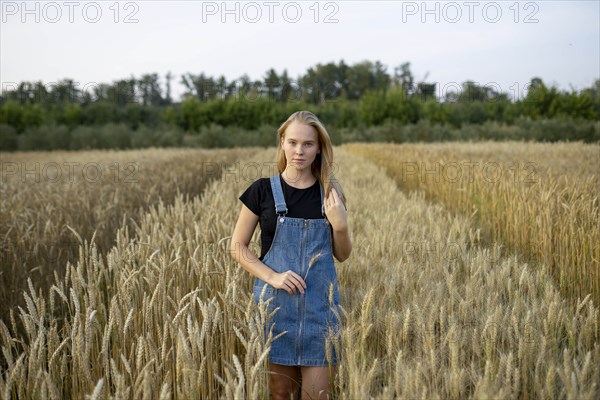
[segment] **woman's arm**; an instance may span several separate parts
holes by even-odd
[[[292,271],[288,271],[283,273],[278,273],[259,260],[253,252],[249,250],[248,246],[259,219],[247,206],[243,205],[232,236],[230,251],[232,258],[242,266],[247,271],[256,277],[276,288],[285,290],[291,294],[295,294],[298,289],[302,294],[306,286],[304,280],[298,275]]]
[[[346,227],[337,229],[332,228],[333,238],[333,253],[336,259],[341,262],[345,261],[349,257],[352,250],[352,243],[350,237],[349,229],[346,224]]]
[[[271,279],[274,271],[259,260],[253,252],[249,250],[248,245],[251,239],[253,233],[258,223],[259,217],[255,214],[246,206],[242,204],[242,208],[232,236],[230,251],[232,258],[241,265],[244,269],[260,279],[268,283]]]
[[[336,259],[341,262],[345,261],[349,256],[352,250],[352,245],[347,220],[347,216],[345,206],[339,197],[335,188],[332,188],[325,202],[325,207],[326,215],[332,227],[333,253]]]

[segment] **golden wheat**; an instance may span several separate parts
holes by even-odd
[[[442,202],[448,209],[474,216],[474,223],[481,226],[488,243],[501,243],[521,252],[521,257],[545,264],[553,273],[561,289],[575,299],[591,292],[596,303],[600,302],[600,203],[599,196],[600,190],[600,146],[596,144],[560,143],[483,142],[479,143],[395,144],[347,144],[342,147],[354,154],[363,156],[383,166],[401,188],[422,191],[431,199]]]
[[[114,245],[115,230],[124,225],[134,226],[149,206],[157,204],[161,201],[170,202],[177,193],[193,195],[200,194],[210,180],[218,178],[222,171],[243,154],[253,153],[258,149],[216,150],[190,149],[147,149],[130,151],[38,152],[2,153],[2,174],[0,182],[0,283],[3,289],[0,293],[0,318],[7,319],[9,309],[21,304],[21,293],[27,286],[26,281],[30,276],[38,286],[46,290],[50,287],[55,270],[62,277],[67,261],[76,262],[80,237],[90,238],[93,234],[99,251],[104,255]]]
[[[600,336],[598,307],[588,294],[574,305],[561,294],[546,267],[485,244],[472,215],[452,214],[440,204],[429,204],[422,193],[399,191],[384,169],[337,148],[338,176],[348,195],[348,214],[355,250],[348,261],[336,265],[340,283],[342,333],[340,342],[334,341],[332,348],[342,359],[331,386],[333,396],[340,398],[598,398],[599,388]],[[2,358],[0,392],[6,398],[242,398],[259,399],[268,397],[267,353],[274,337],[263,338],[263,327],[272,315],[265,304],[253,304],[251,276],[229,258],[229,241],[240,205],[237,197],[252,181],[227,174],[208,184],[202,195],[187,199],[179,194],[170,205],[162,201],[150,207],[134,225],[123,225],[116,233],[115,246],[103,256],[83,235],[77,261],[66,265],[64,275],[56,274],[47,299],[33,280],[22,307],[0,323]],[[275,150],[265,150],[244,162],[267,163],[274,159]],[[252,239],[256,246],[259,232]]]

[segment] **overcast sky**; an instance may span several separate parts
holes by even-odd
[[[158,1],[103,1],[43,2],[1,1],[0,63],[2,88],[14,87],[17,82],[42,80],[46,84],[66,78],[74,79],[81,88],[148,73],[157,73],[163,78],[168,71],[175,75],[171,95],[177,100],[184,89],[179,83],[181,74],[203,72],[215,78],[223,74],[230,82],[246,73],[253,79],[261,79],[271,66],[280,74],[285,68],[293,80],[317,63],[337,62],[341,60],[350,65],[364,60],[381,61],[390,73],[403,62],[410,62],[415,79],[437,84],[439,96],[468,79],[507,92],[512,99],[524,95],[528,83],[535,75],[563,90],[589,88],[600,75],[600,1],[513,1],[427,1],[357,1],[309,2],[267,1],[246,2]]]

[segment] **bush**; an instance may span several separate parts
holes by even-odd
[[[13,151],[18,149],[18,135],[15,128],[9,125],[5,124],[0,124],[0,151]]]
[[[131,138],[133,130],[123,123],[116,124],[112,123],[108,123],[99,128],[98,129],[98,136],[99,140],[98,144],[98,148],[107,149],[126,149],[131,148]]]
[[[97,133],[97,128],[90,126],[77,126],[71,133],[71,141],[68,148],[71,150],[79,150],[99,148],[99,139]]]
[[[131,132],[131,146],[134,148],[159,147],[175,147],[183,145],[183,131],[175,126],[162,125],[154,129],[152,129],[144,125],[140,125],[137,130]]]
[[[263,124],[254,130],[236,126],[224,126],[214,123],[200,128],[198,133],[184,134],[183,130],[175,126],[163,124],[155,128],[141,124],[135,131],[123,123],[116,124],[110,123],[102,126],[79,126],[71,131],[65,125],[48,125],[37,128],[30,128],[20,135],[15,128],[6,124],[0,124],[0,150],[46,150],[119,149],[157,147],[179,147],[226,148],[256,146],[269,147],[277,145],[277,126]],[[388,117],[380,125],[368,126],[361,124],[355,127],[337,127],[326,124],[333,144],[353,142],[392,142],[397,143],[416,142],[465,141],[492,140],[552,141],[573,141],[600,142],[600,121],[590,121],[568,117],[536,120],[522,116],[515,119],[514,125],[489,120],[481,124],[463,124],[461,128],[454,127],[451,122],[443,124],[422,119],[416,123],[404,124],[397,120]]]
[[[27,129],[18,137],[18,150],[58,150],[68,148],[71,138],[71,134],[67,126],[61,125],[45,125],[40,127]]]
[[[529,140],[548,142],[563,141],[575,141],[580,140],[586,142],[591,142],[598,141],[600,137],[598,133],[598,122],[584,120],[579,118],[565,117],[546,119],[540,119],[534,120],[528,117],[520,117],[515,120],[515,125],[519,127],[523,136]]]

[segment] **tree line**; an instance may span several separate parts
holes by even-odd
[[[100,127],[109,124],[124,126],[130,130],[179,130],[184,134],[193,135],[214,126],[255,131],[265,126],[278,126],[291,112],[301,109],[312,109],[331,128],[360,129],[385,125],[410,125],[426,123],[456,130],[468,125],[491,123],[509,126],[524,120],[532,121],[561,119],[587,124],[600,120],[600,78],[592,86],[579,91],[562,91],[554,86],[548,86],[538,77],[533,77],[526,87],[527,94],[519,99],[493,85],[481,85],[469,80],[436,94],[436,83],[415,80],[408,61],[396,67],[390,75],[383,63],[366,61],[349,66],[342,60],[337,63],[317,64],[293,80],[285,69],[281,74],[270,68],[261,79],[252,80],[246,74],[230,82],[223,76],[215,78],[201,73],[197,75],[186,73],[179,77],[185,90],[178,102],[173,101],[171,90],[174,77],[171,73],[165,74],[164,83],[156,73],[118,80],[111,83],[90,83],[83,87],[69,78],[47,85],[40,81],[6,85],[0,97],[0,130],[14,147],[19,135],[38,129],[59,126],[69,132],[79,127]],[[570,139],[570,132],[564,132],[564,139]],[[594,139],[595,132],[585,140]]]

